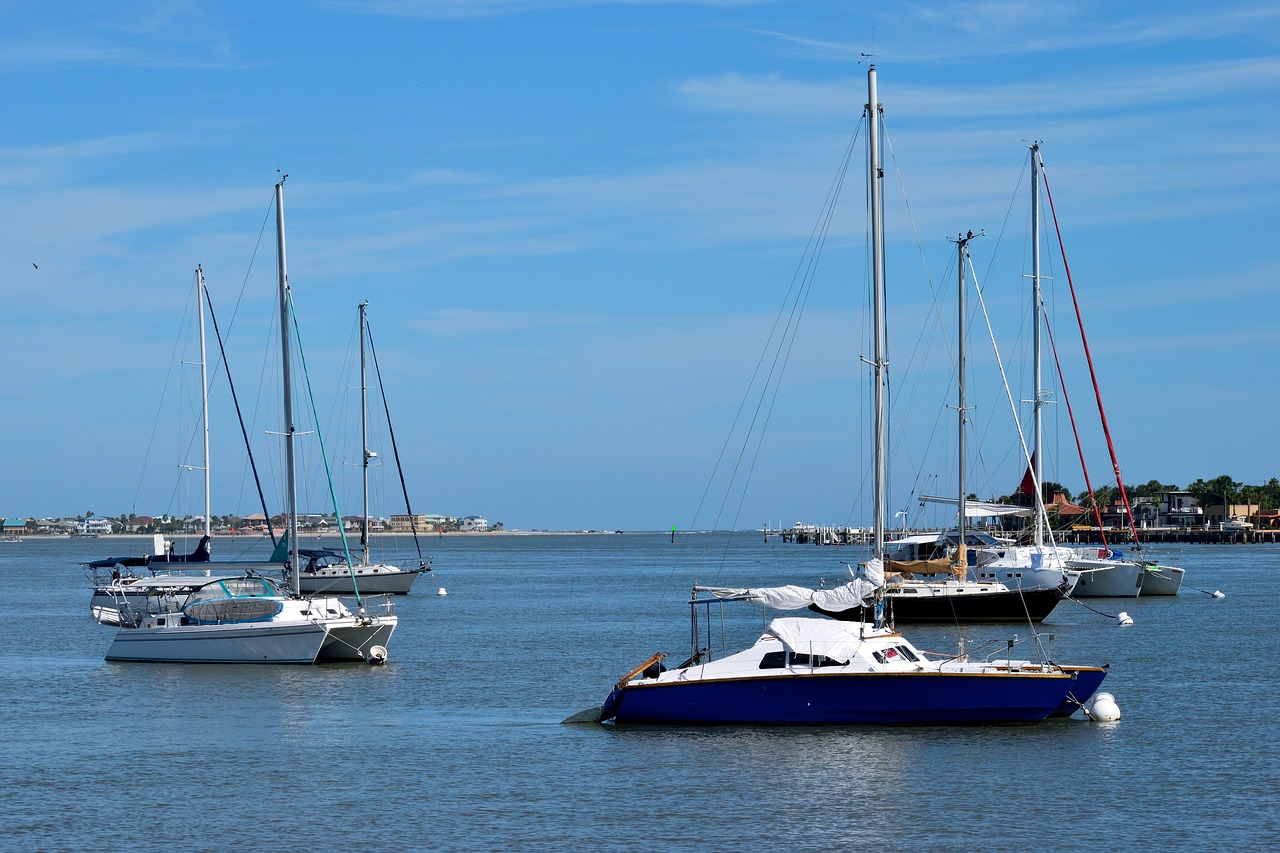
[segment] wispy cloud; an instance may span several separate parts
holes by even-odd
[[[327,0],[324,7],[351,14],[366,14],[414,18],[470,18],[529,13],[591,6],[701,6],[715,8],[745,7],[766,5],[778,0],[372,0],[368,3],[361,0]]]
[[[23,15],[16,9],[4,16],[4,34],[0,38],[0,68],[16,69],[96,67],[195,69],[262,67],[263,61],[246,61],[237,56],[228,27],[212,12],[217,6],[196,2],[122,2],[98,5],[80,5],[39,15]]]
[[[973,119],[1000,116],[1061,114],[1076,115],[1206,101],[1252,93],[1280,90],[1280,56],[1194,63],[1181,62],[1160,68],[1128,67],[1062,72],[1033,81],[987,84],[958,81],[951,87],[892,81],[881,94],[891,100],[894,115],[937,118],[960,117]],[[862,77],[819,81],[788,79],[779,74],[753,76],[731,73],[716,77],[688,79],[672,84],[671,91],[683,105],[697,110],[826,121],[860,113],[865,102],[865,83]]]

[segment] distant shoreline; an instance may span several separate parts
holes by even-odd
[[[418,538],[522,536],[608,535],[663,534],[671,531],[577,530],[496,530],[492,531],[455,531],[419,533]],[[181,532],[160,534],[122,533],[100,534],[94,536],[86,536],[61,533],[26,533],[16,534],[22,538],[104,540],[148,540],[155,535],[162,535],[169,539],[178,538],[197,538],[203,534],[197,532]],[[212,533],[213,539],[242,539],[265,538],[267,533],[216,533]],[[299,539],[341,539],[339,533],[318,533],[306,531],[300,533]],[[378,538],[411,537],[415,534],[397,531],[393,532],[377,532],[372,535]],[[359,534],[349,533],[348,538]]]

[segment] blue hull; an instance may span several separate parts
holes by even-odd
[[[1089,701],[1100,686],[1108,671],[1107,666],[1101,667],[1069,667],[1063,667],[1068,672],[1076,676],[1075,683],[1062,704],[1049,715],[1052,717],[1069,717]]]
[[[615,717],[618,723],[680,724],[811,725],[876,724],[907,725],[949,724],[1038,723],[1068,703],[1067,695],[1078,683],[1071,675],[984,673],[858,673],[837,675],[801,675],[627,685],[612,692],[604,705],[604,718]]]

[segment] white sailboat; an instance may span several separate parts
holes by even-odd
[[[975,577],[969,577],[969,553],[981,559],[992,538],[967,526],[968,519],[979,512],[990,512],[986,503],[971,510],[967,493],[966,456],[968,409],[966,391],[966,274],[969,244],[975,234],[957,236],[958,304],[957,373],[957,497],[944,501],[957,509],[956,528],[919,541],[887,543],[886,582],[882,596],[891,622],[905,624],[932,623],[1039,623],[1048,616],[1072,585],[1061,560],[1044,559],[1041,552],[1016,571],[1017,581],[1010,584],[985,576],[977,565],[973,570]],[[835,610],[814,603],[812,610],[841,619],[860,621],[871,615],[861,608]]]
[[[370,562],[369,464],[377,456],[368,446],[367,378],[366,362],[367,301],[358,305],[360,332],[360,382],[362,505],[360,549],[360,562],[349,562],[342,554],[328,550],[300,549],[299,556],[307,558],[298,575],[299,591],[306,594],[322,593],[339,594],[407,594],[420,575],[431,570],[430,564],[422,560],[417,568],[405,569],[394,565]]]
[[[1108,547],[1093,549],[1086,548],[1064,549],[1067,568],[1079,575],[1072,594],[1076,597],[1136,597],[1140,595],[1177,595],[1184,572],[1183,568],[1162,565],[1152,560],[1127,560]],[[1040,361],[1041,353],[1040,336],[1043,307],[1040,291],[1040,187],[1044,181],[1039,142],[1031,144],[1031,185],[1032,241],[1033,250],[1035,395],[1034,407],[1036,450],[1031,457],[1032,474],[1035,485],[1037,507],[1043,508],[1040,442],[1042,433],[1040,409],[1044,402],[1041,388]],[[1095,375],[1094,391],[1118,486],[1128,508],[1119,466],[1111,440]],[[1093,366],[1068,266],[1063,258],[1076,309],[1083,346],[1092,376]],[[1131,511],[1126,511],[1132,536],[1137,548],[1141,550]],[[1039,544],[1043,535],[1038,524],[1035,533]]]
[[[266,577],[250,573],[228,578],[214,578],[193,588],[148,597],[146,610],[124,619],[106,655],[106,660],[197,663],[311,663],[333,661],[386,661],[386,646],[398,623],[387,598],[385,613],[354,612],[336,597],[300,598]],[[298,588],[297,492],[294,445],[296,433],[292,407],[289,322],[291,307],[286,265],[282,178],[275,188],[277,223],[278,273],[287,497],[293,590]]]
[[[211,579],[232,577],[250,571],[266,571],[281,566],[267,562],[219,562],[212,559],[208,385],[204,307],[206,296],[202,267],[198,265],[195,271],[195,303],[198,314],[202,424],[203,527],[202,537],[190,554],[173,554],[173,545],[160,534],[152,536],[151,554],[138,556],[102,558],[82,564],[91,585],[90,613],[101,624],[118,627],[127,622],[137,623],[150,598],[188,593]]]

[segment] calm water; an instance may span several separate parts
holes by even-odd
[[[113,631],[91,622],[79,560],[140,550],[127,540],[0,542],[0,848],[7,850],[577,850],[733,849],[836,850],[871,843],[884,850],[1280,849],[1280,762],[1273,728],[1280,690],[1275,643],[1280,623],[1271,579],[1280,563],[1280,546],[1186,547],[1176,556],[1188,570],[1182,596],[1172,599],[1090,600],[1099,611],[1131,613],[1133,628],[1064,602],[1043,627],[1062,662],[1114,665],[1104,688],[1115,695],[1125,717],[1117,724],[1094,724],[1076,719],[1023,728],[809,729],[629,729],[560,723],[568,715],[601,702],[614,681],[656,650],[683,661],[688,649],[688,585],[804,582],[838,577],[855,552],[717,536],[711,547],[671,545],[666,534],[639,535],[458,537],[427,540],[448,597],[438,597],[429,577],[396,606],[401,620],[386,666],[252,667],[115,664],[102,661]],[[724,628],[731,642],[752,640],[761,623],[757,610],[743,606]],[[923,628],[906,631],[924,649],[954,649],[955,630]],[[998,640],[1026,630],[967,628],[969,640]],[[1223,601],[1191,587],[1227,592]]]

